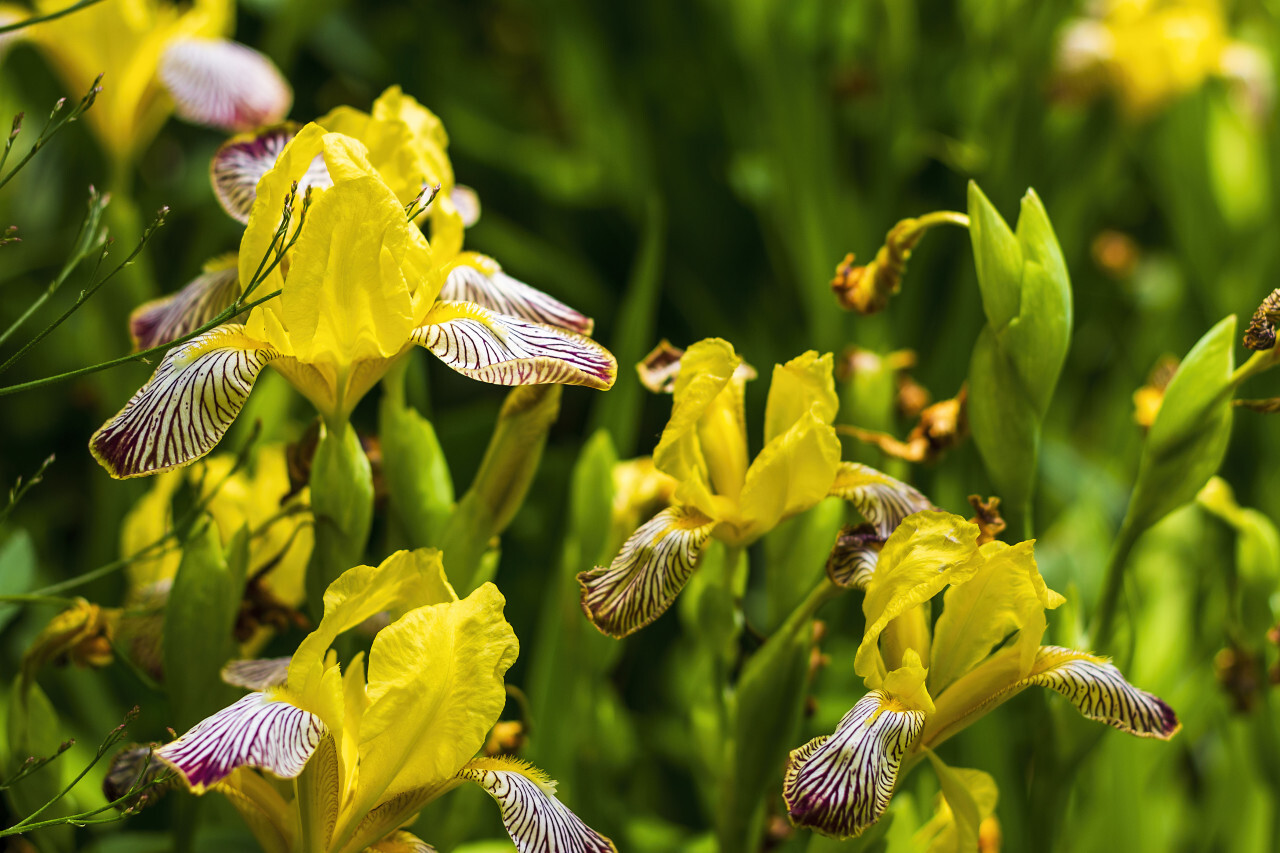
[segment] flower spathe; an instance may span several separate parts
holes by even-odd
[[[331,184],[311,187],[314,197],[291,250],[261,279],[263,294],[280,293],[254,308],[243,324],[227,322],[169,351],[144,387],[90,440],[91,451],[112,476],[120,478],[147,475],[190,463],[210,451],[236,418],[260,372],[270,363],[310,400],[326,419],[342,421],[399,356],[415,345],[423,346],[459,373],[494,384],[511,385],[554,383],[610,388],[617,369],[611,353],[582,334],[509,316],[470,302],[439,300],[451,258],[441,259],[369,160],[367,148],[357,139],[313,125],[306,126],[284,146],[274,166],[260,179],[239,254],[239,282],[252,281],[277,236],[281,211],[292,188],[321,157]]]
[[[599,630],[621,638],[649,623],[667,609],[693,572],[702,548],[711,536],[736,546],[750,544],[787,518],[807,510],[829,495],[849,500],[886,536],[905,515],[931,505],[919,492],[866,466],[840,461],[840,442],[832,425],[838,406],[832,371],[833,357],[810,351],[774,368],[765,414],[765,446],[753,460],[748,457],[743,397],[746,382],[752,375],[727,341],[707,338],[680,354],[662,351],[661,377],[649,377],[660,388],[674,372],[672,413],[653,456],[654,466],[677,482],[672,505],[638,528],[610,565],[579,574],[584,612]]]
[[[120,163],[131,162],[149,142],[172,111],[195,123],[236,131],[281,120],[292,104],[292,91],[272,62],[257,51],[224,38],[234,27],[234,4],[225,0],[199,0],[186,6],[155,0],[117,0],[89,7],[56,20],[39,23],[22,32],[41,50],[75,96],[85,93],[99,74],[104,74],[103,90],[86,119],[110,155]],[[33,11],[37,16],[63,10],[68,5],[60,0],[38,0]]]
[[[339,577],[326,591],[324,617],[289,660],[239,663],[229,667],[228,681],[258,688],[155,753],[179,771],[193,792],[220,791],[240,810],[266,850],[350,851],[412,849],[421,843],[399,830],[428,802],[467,780],[479,784],[499,803],[508,830],[520,851],[614,851],[613,843],[586,826],[554,797],[554,783],[536,769],[518,760],[474,758],[505,704],[504,675],[517,656],[518,643],[502,614],[504,599],[491,583],[482,586],[465,599],[458,599],[443,573],[439,551],[396,552],[378,567],[358,566]],[[340,634],[383,611],[393,620],[374,637],[366,668],[360,654],[342,671],[330,646]],[[253,767],[294,782],[290,796],[258,774]]]
[[[1032,541],[1011,546],[998,540],[978,546],[978,527],[958,516],[925,510],[905,518],[885,543],[864,593],[866,628],[855,657],[855,669],[870,690],[840,723],[833,735],[820,737],[791,753],[782,791],[792,822],[841,838],[858,835],[884,814],[902,763],[922,755],[1028,685],[1041,685],[1062,694],[1085,716],[1138,736],[1169,739],[1181,728],[1175,714],[1162,700],[1129,684],[1116,667],[1103,658],[1079,651],[1040,644],[1047,625],[1045,613],[1065,600],[1046,586],[1036,566]],[[943,611],[931,630],[926,609],[931,599],[945,590]]]

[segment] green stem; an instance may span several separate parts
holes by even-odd
[[[1248,379],[1273,367],[1280,361],[1280,346],[1270,350],[1254,352],[1248,361],[1238,367],[1232,374],[1230,382],[1232,386],[1237,387]]]
[[[226,309],[216,317],[190,333],[169,342],[103,362],[52,376],[13,385],[0,387],[0,397],[33,389],[104,370],[118,365],[136,361],[145,361],[148,356],[163,352],[188,341],[243,313],[279,295],[282,291],[278,289],[269,295],[245,304],[237,304]]]
[[[43,22],[55,20],[103,1],[101,0],[79,0],[79,2],[58,11],[41,16],[31,17],[18,22],[0,27],[0,35],[16,31]]]
[[[326,589],[341,573],[362,563],[372,521],[373,503],[373,485],[371,467],[355,430],[344,417],[336,417],[323,422],[312,466],[309,484],[314,522],[315,542],[308,568],[306,582],[308,606],[317,623],[323,615],[323,598]]]
[[[1119,602],[1123,591],[1125,569],[1130,554],[1141,533],[1131,522],[1127,515],[1125,520],[1113,545],[1105,572],[1104,587],[1095,617],[1095,625],[1091,637],[1091,649],[1103,652],[1111,642],[1115,627],[1115,619]]]

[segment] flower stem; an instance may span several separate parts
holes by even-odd
[[[1095,623],[1091,638],[1091,649],[1102,652],[1109,644],[1114,633],[1116,612],[1123,589],[1124,573],[1129,556],[1141,532],[1134,527],[1127,515],[1113,546],[1106,566],[1103,592],[1095,616]]]

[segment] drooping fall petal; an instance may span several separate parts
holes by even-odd
[[[92,436],[89,450],[115,479],[142,476],[185,465],[209,453],[229,428],[243,406],[259,373],[278,353],[269,346],[244,334],[244,326],[229,324],[211,330],[166,353],[152,377],[117,414]]]
[[[559,329],[518,320],[468,302],[437,302],[427,315],[423,324],[412,332],[412,341],[427,348],[449,367],[473,379],[500,385],[556,384],[579,385],[605,390],[612,386],[616,375],[616,362],[611,353],[589,338]]]
[[[266,56],[242,44],[224,39],[187,37],[172,41],[160,57],[158,76],[174,98],[177,114],[188,121],[235,132],[243,131],[277,122],[284,118],[292,104],[292,90],[277,68]]]
[[[784,778],[783,795],[791,820],[796,824],[842,839],[859,835],[882,816],[893,792],[902,758],[918,737],[924,725],[925,713],[902,706],[886,692],[875,690],[860,699],[838,725],[834,734],[817,738],[791,753]]]
[[[440,293],[441,300],[468,302],[482,306],[500,314],[525,320],[531,323],[559,328],[589,336],[593,330],[593,321],[550,296],[507,275],[495,261],[482,255],[467,252],[452,268]]]
[[[326,731],[319,718],[287,702],[273,700],[267,693],[252,693],[198,724],[183,736],[155,751],[156,755],[179,770],[195,794],[222,780],[236,768],[244,766],[263,768],[282,778],[291,778],[300,774]]]
[[[864,524],[856,527],[846,525],[840,532],[826,563],[826,574],[832,582],[844,588],[865,590],[875,571],[884,541],[870,524]]]
[[[519,853],[618,853],[612,841],[589,827],[555,797],[555,783],[542,772],[523,761],[497,758],[480,758],[470,762],[458,773],[459,777],[476,783],[494,798],[501,810],[503,822]]]
[[[236,255],[232,253],[212,260],[205,264],[202,273],[176,293],[141,305],[130,315],[130,333],[136,348],[142,350],[168,343],[192,332],[211,320],[234,302],[240,291]]]
[[[450,198],[461,219],[463,226],[469,228],[479,221],[481,213],[481,205],[478,194],[470,186],[456,185],[450,193]],[[588,335],[591,330],[587,330]]]
[[[676,506],[664,510],[634,532],[608,567],[598,567],[577,576],[582,589],[582,607],[588,618],[602,632],[617,638],[623,637],[651,623],[670,606],[693,572],[700,552],[716,523],[692,507]]]
[[[1014,689],[1033,684],[1047,687],[1065,696],[1084,716],[1137,736],[1168,740],[1182,728],[1175,713],[1162,699],[1130,685],[1115,666],[1106,659],[1075,650],[1050,646],[1040,648],[1030,675]]]
[[[222,680],[227,684],[251,690],[263,690],[284,685],[287,679],[291,657],[279,657],[267,659],[247,659],[228,662],[222,669],[221,674]]]
[[[247,223],[257,192],[257,184],[262,177],[275,166],[277,159],[288,143],[297,135],[299,127],[292,123],[285,123],[253,132],[237,135],[220,146],[211,163],[211,180],[215,195],[228,214],[243,224]],[[327,187],[333,183],[322,158],[317,153],[298,178],[298,190],[301,195],[310,186]]]
[[[1020,667],[1021,652],[1015,645],[994,654],[955,681],[937,697],[936,714],[929,718],[925,738],[926,745],[934,746],[949,738],[992,709],[1033,685],[1048,687],[1065,696],[1085,716],[1138,736],[1168,740],[1182,727],[1174,712],[1162,699],[1130,685],[1117,668],[1106,659],[1076,650],[1046,645],[1039,649],[1029,672]]]
[[[874,526],[883,538],[888,538],[903,519],[914,513],[933,508],[931,502],[916,489],[866,465],[852,462],[842,462],[834,483],[831,487],[830,494],[853,503],[856,509]]]

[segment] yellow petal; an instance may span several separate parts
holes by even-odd
[[[716,494],[735,501],[744,483],[748,462],[741,381],[734,382],[734,373],[741,361],[729,342],[719,339],[707,339],[691,345],[681,358],[680,370],[675,383],[672,413],[654,453],[655,467],[681,482],[675,498],[695,507],[714,519],[725,515],[726,505],[713,499]]]
[[[133,557],[160,539],[171,527],[171,507],[173,495],[183,480],[183,472],[176,471],[159,475],[153,479],[151,489],[139,499],[129,511],[122,525],[120,551],[121,557]],[[180,550],[175,547],[163,547],[148,552],[148,556],[131,560],[126,570],[129,580],[130,593],[136,594],[161,581],[171,580],[175,574],[180,560]]]
[[[944,608],[934,627],[935,650],[932,656],[930,682],[935,693],[940,693],[957,678],[978,664],[1011,635],[1017,632],[1015,644],[1021,650],[1020,665],[1024,673],[1029,671],[1046,627],[1045,610],[1059,606],[1065,600],[1047,587],[1036,566],[1033,540],[1011,546],[997,541],[982,546],[981,552],[985,559],[968,583],[951,585],[944,597]]]
[[[389,358],[399,353],[440,286],[428,244],[416,226],[406,220],[402,205],[367,163],[358,142],[337,134],[324,136],[324,158],[335,184],[314,199],[294,249],[278,312],[291,342],[291,354],[300,360],[346,366],[363,359]]]
[[[437,853],[436,849],[407,831],[398,830],[387,837],[368,848],[366,852],[371,851],[375,853]]]
[[[456,595],[445,577],[439,551],[432,549],[395,552],[377,567],[359,566],[346,571],[329,586],[324,595],[324,615],[316,629],[303,640],[294,655],[289,671],[288,694],[305,708],[323,690],[321,682],[325,672],[325,654],[337,636],[382,611],[391,611],[395,614],[420,606],[456,600]]]
[[[766,444],[783,434],[816,406],[815,415],[821,423],[829,424],[834,420],[839,404],[834,385],[832,353],[820,356],[814,351],[809,351],[783,364],[775,366],[767,400],[765,422],[765,440]]]
[[[827,496],[840,464],[841,445],[833,428],[819,418],[821,405],[816,403],[784,432],[769,442],[758,455],[747,471],[740,498],[740,510],[743,526],[750,530],[752,536],[762,535],[777,525],[781,520],[809,509]]]
[[[295,817],[291,803],[286,801],[267,779],[246,767],[234,772],[213,788],[229,800],[248,826],[265,853],[289,853],[294,849]]]
[[[258,277],[281,223],[285,201],[294,184],[306,182],[309,173],[316,177],[317,161],[323,150],[324,129],[312,122],[290,137],[290,129],[280,128],[264,133],[262,140],[250,136],[233,138],[223,147],[244,145],[255,151],[264,146],[271,150],[283,140],[287,140],[269,169],[257,180],[238,254],[239,279],[243,287]],[[270,343],[286,355],[292,354],[292,345],[280,315],[281,305],[278,299],[253,309],[246,323],[247,333]],[[263,295],[282,288],[285,283],[282,264],[262,276],[256,294]],[[252,180],[255,169],[229,169],[231,176],[226,179],[242,183]],[[242,207],[246,193],[242,188],[238,193],[233,193],[228,211]],[[300,198],[295,204],[289,234],[298,228],[301,209]],[[221,150],[213,165],[215,186],[219,184],[219,165],[224,154]],[[318,187],[314,192],[321,193],[326,191]],[[323,184],[330,183],[326,173]],[[248,177],[236,178],[242,172]]]
[[[906,707],[922,711],[928,714],[934,713],[935,707],[926,685],[929,672],[922,663],[920,655],[912,649],[908,649],[903,653],[901,666],[889,672],[884,679],[882,689],[892,695]]]
[[[928,754],[938,776],[941,788],[934,817],[912,837],[917,849],[926,850],[930,853],[969,853],[980,850],[980,828],[984,821],[992,819],[998,799],[998,789],[992,776],[980,770],[948,767],[931,750]]]
[[[361,760],[355,811],[399,793],[436,784],[451,777],[480,749],[487,733],[500,714],[507,698],[502,678],[517,656],[518,644],[513,631],[502,615],[505,599],[491,583],[486,583],[464,600],[413,609],[377,634],[369,656],[368,704],[360,726]]]
[[[855,658],[855,670],[872,684],[885,677],[886,669],[878,647],[879,637],[891,620],[930,599],[950,583],[964,580],[976,571],[981,559],[976,542],[979,532],[977,526],[956,515],[940,512],[922,512],[910,516],[899,525],[882,549],[876,570],[867,588],[863,606],[867,626]]]

